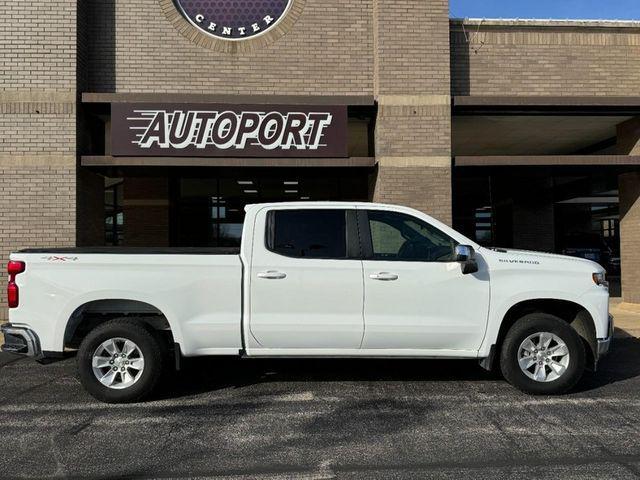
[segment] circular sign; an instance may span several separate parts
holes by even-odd
[[[267,32],[276,26],[286,14],[291,6],[293,0],[174,0],[176,5],[186,19],[201,31],[211,36],[222,39],[238,41],[258,36]]]

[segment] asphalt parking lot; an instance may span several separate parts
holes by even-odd
[[[144,404],[111,406],[98,403],[85,393],[76,378],[74,358],[45,366],[1,354],[0,363],[0,422],[3,448],[0,457],[1,478],[318,478],[564,478],[638,478],[640,474],[640,340],[630,337],[617,339],[614,352],[604,361],[598,374],[587,374],[574,393],[561,397],[531,397],[520,393],[501,380],[483,372],[472,362],[451,361],[367,360],[271,360],[253,361],[200,359],[189,361],[179,378],[167,381],[156,399]]]

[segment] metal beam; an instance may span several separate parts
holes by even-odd
[[[142,166],[147,167],[151,166],[162,167],[372,167],[376,165],[376,157],[322,158],[222,158],[200,157],[124,157],[102,156],[81,156],[81,165],[86,167],[111,166]]]
[[[630,96],[626,97],[614,96],[591,96],[587,97],[579,96],[454,96],[453,103],[453,115],[525,115],[534,116],[541,115],[545,116],[554,115],[624,115],[633,116],[640,115],[640,96]]]
[[[608,166],[640,166],[640,156],[616,155],[539,155],[535,156],[457,156],[453,159],[455,167],[502,166],[577,166],[583,165],[588,166],[596,165]]]
[[[582,107],[640,107],[640,96],[455,96],[452,104],[456,107],[476,107],[480,106],[499,107],[536,107],[543,106],[552,107],[559,106]]]

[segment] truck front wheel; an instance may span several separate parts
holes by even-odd
[[[79,375],[82,384],[89,393],[97,399],[109,403],[124,403],[140,401],[152,393],[162,375],[164,358],[162,340],[148,327],[135,319],[115,319],[102,324],[90,332],[81,343],[78,353],[77,360]]]
[[[534,313],[525,316],[516,322],[507,333],[502,346],[500,363],[503,375],[511,384],[526,393],[538,395],[562,394],[573,388],[582,377],[585,367],[585,351],[583,342],[575,330],[563,320],[552,315],[541,313]]]

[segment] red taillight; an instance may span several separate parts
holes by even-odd
[[[7,266],[7,270],[9,278],[7,289],[7,296],[8,304],[9,308],[17,308],[19,304],[19,289],[15,281],[15,276],[25,271],[26,266],[24,262],[18,261],[10,261]]]
[[[8,307],[11,308],[17,308],[19,304],[19,290],[17,284],[13,282],[9,282],[7,289],[7,293]]]
[[[10,277],[12,276],[15,277],[15,275],[22,273],[25,271],[25,262],[19,261],[9,261],[7,267],[7,271]]]

